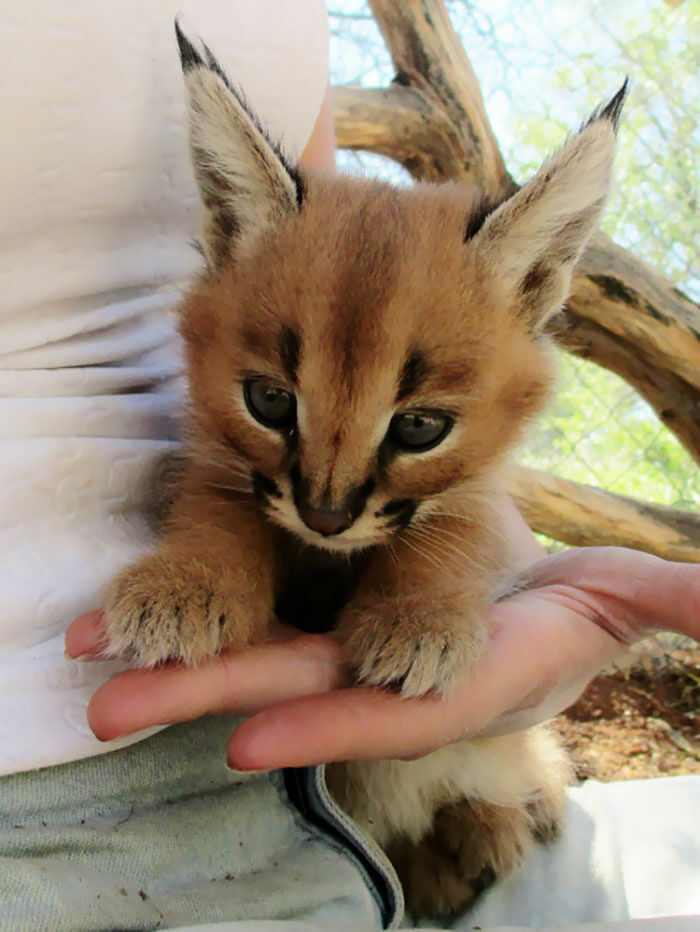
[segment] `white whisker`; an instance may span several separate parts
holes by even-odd
[[[431,543],[436,547],[448,558],[452,560],[465,561],[477,569],[484,571],[488,571],[488,566],[480,562],[468,554],[464,549],[459,547],[450,540],[442,538],[438,535],[446,529],[436,528],[413,528],[414,533],[418,533],[422,539]],[[465,541],[458,535],[451,535],[461,542]]]
[[[441,571],[444,570],[444,566],[434,557],[423,548],[419,547],[418,545],[407,540],[406,536],[402,536],[402,542],[422,558],[426,559],[429,563]]]

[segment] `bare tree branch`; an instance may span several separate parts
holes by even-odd
[[[369,0],[369,4],[384,38],[396,70],[398,82],[422,92],[435,109],[443,112],[451,129],[453,140],[461,149],[464,168],[462,177],[467,177],[488,195],[498,196],[513,187],[485,110],[479,84],[462,44],[452,26],[444,4],[435,0]]]
[[[559,478],[548,473],[513,465],[507,476],[508,491],[531,528],[570,545],[609,545],[631,547],[671,560],[700,563],[700,515],[639,501]]]
[[[597,299],[588,301],[587,318],[604,327],[627,343],[645,350],[652,364],[671,371],[694,388],[700,390],[700,308],[651,267],[614,243],[602,233],[598,233],[590,243],[579,265],[579,271],[598,287]]]
[[[367,151],[386,156],[400,163],[416,178],[437,182],[457,177],[478,185],[479,178],[470,176],[465,164],[463,152],[444,113],[429,102],[425,95],[412,88],[395,84],[385,89],[369,89],[345,86],[332,88],[336,139],[339,147]]]

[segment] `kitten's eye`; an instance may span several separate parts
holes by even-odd
[[[446,437],[454,423],[453,419],[446,415],[424,412],[413,412],[395,415],[389,424],[388,439],[399,448],[409,452],[423,452],[436,446]]]
[[[249,411],[259,422],[265,426],[273,428],[281,428],[288,427],[294,424],[296,417],[296,400],[293,394],[265,379],[260,378],[245,380],[243,388],[245,401]]]

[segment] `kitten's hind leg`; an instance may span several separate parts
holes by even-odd
[[[533,842],[533,827],[525,807],[505,807],[463,799],[446,805],[437,811],[431,831],[417,843],[400,837],[387,846],[387,854],[394,865],[401,881],[409,910],[417,916],[447,917],[456,915],[473,904],[476,898],[499,877],[507,874],[517,866],[526,855]]]

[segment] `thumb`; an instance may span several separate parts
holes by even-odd
[[[618,547],[589,547],[568,550],[545,559],[531,566],[519,579],[519,589],[573,587],[586,593],[604,607],[606,617],[614,618],[612,635],[621,640],[634,641],[659,629],[672,631],[700,640],[700,564],[670,562],[649,554]]]

